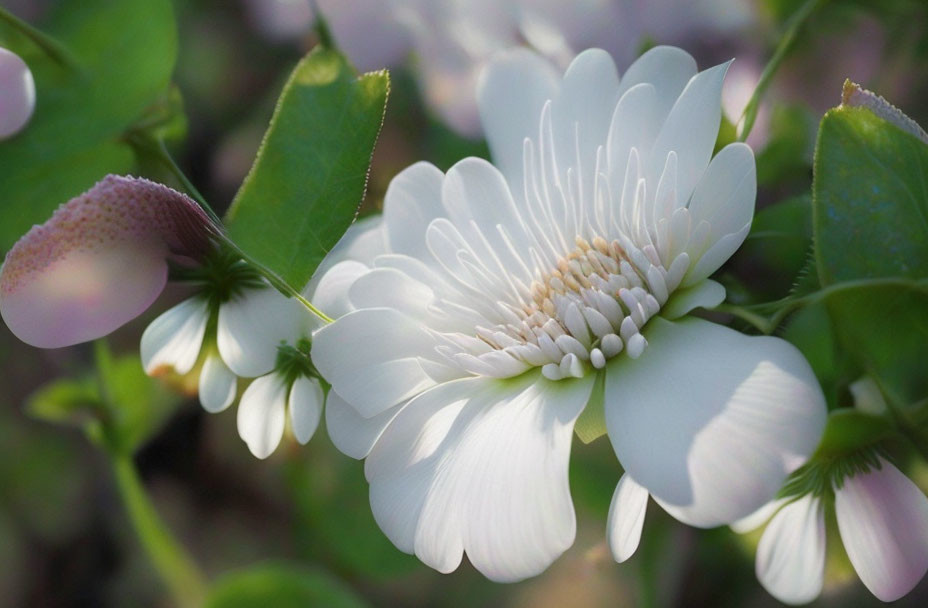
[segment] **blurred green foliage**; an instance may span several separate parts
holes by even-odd
[[[170,112],[165,116],[165,99],[177,98],[168,87],[177,54],[177,34],[170,0],[90,0],[63,2],[40,28],[62,43],[73,55],[76,67],[55,61],[19,32],[0,21],[0,44],[20,54],[33,72],[37,90],[37,107],[28,129],[0,145],[0,181],[3,185],[4,201],[0,208],[0,250],[7,250],[34,224],[43,222],[57,206],[84,191],[108,173],[127,174],[136,170],[136,158],[124,135],[134,125],[145,122],[152,128],[174,120]]]
[[[367,605],[349,587],[321,571],[290,564],[277,563],[261,565],[244,571],[227,574],[216,583],[205,604],[204,608],[266,608],[270,606],[277,608],[304,608],[314,606],[324,606],[328,608],[363,608]]]

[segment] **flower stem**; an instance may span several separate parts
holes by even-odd
[[[746,106],[739,121],[741,129],[737,140],[743,142],[748,138],[755,123],[761,99],[769,86],[773,77],[792,48],[796,41],[800,30],[810,17],[826,0],[807,0],[792,16],[786,26],[786,30],[772,56],[764,68],[754,92]]]
[[[59,42],[11,13],[6,9],[0,6],[0,21],[5,22],[28,38],[48,56],[64,68],[73,69],[79,68],[79,63],[71,52]]]
[[[166,584],[170,589],[177,606],[184,608],[194,608],[201,606],[206,594],[206,583],[199,569],[177,540],[172,535],[157,513],[144,489],[131,455],[109,451],[118,488],[137,535],[153,564]]]

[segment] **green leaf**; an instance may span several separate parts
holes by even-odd
[[[811,165],[813,148],[813,131],[815,124],[807,109],[800,106],[776,105],[773,110],[769,126],[770,135],[769,142],[757,156],[757,174],[758,184],[765,187],[783,187],[784,182],[803,181],[803,186],[807,187]]]
[[[928,146],[863,108],[839,107],[828,112],[822,121],[819,132],[815,162],[814,201],[814,225],[819,276],[824,285],[847,280],[882,277],[905,277],[920,278],[928,276]]]
[[[0,181],[3,185],[4,201],[0,209],[0,249],[6,250],[34,224],[43,222],[57,206],[86,190],[107,173],[130,173],[136,170],[135,156],[123,136],[129,128],[146,116],[167,91],[177,52],[177,34],[170,0],[71,0],[62,2],[43,30],[57,39],[76,57],[81,69],[69,69],[55,62],[24,37],[7,26],[0,28],[4,44],[22,56],[32,71],[36,82],[37,104],[33,119],[22,133],[0,144]]]
[[[389,88],[389,78],[386,72],[371,73],[358,77],[343,57],[335,51],[317,48],[297,64],[283,91],[255,163],[232,204],[227,216],[228,234],[247,256],[274,272],[298,292],[303,287],[327,252],[332,248],[353,220],[364,195],[372,152],[381,127]]]
[[[830,410],[838,404],[838,392],[841,375],[836,341],[825,304],[820,302],[802,309],[790,317],[782,337],[798,348],[809,362],[823,389]]]
[[[843,408],[833,412],[829,415],[823,436],[815,454],[815,458],[839,457],[848,454],[852,454],[860,450],[871,446],[891,436],[894,432],[892,426],[885,418],[864,413],[852,408]]]
[[[846,289],[827,298],[828,308],[838,337],[867,373],[876,378],[891,404],[907,405],[928,397],[928,374],[924,373],[928,357],[928,291],[925,286],[914,283],[910,286],[863,286]]]
[[[832,289],[826,300],[837,336],[866,371],[876,378],[891,404],[906,405],[928,396],[928,378],[924,373],[924,363],[928,358],[928,295],[924,281],[928,274],[928,145],[863,108],[839,107],[827,113],[820,127],[815,160],[814,203],[814,226],[818,272],[823,287],[847,285],[839,290]]]
[[[327,608],[364,608],[367,604],[346,585],[322,571],[284,563],[263,565],[224,576],[216,583],[205,604],[205,608],[303,608],[323,605]]]
[[[102,399],[106,409],[106,415],[101,421],[102,438],[106,443],[107,447],[121,453],[132,454],[162,427],[170,415],[175,411],[181,400],[161,383],[145,374],[140,358],[136,355],[113,358],[102,341],[96,341],[97,371]]]
[[[82,427],[89,422],[99,417],[104,408],[96,384],[88,379],[78,380],[62,379],[49,382],[28,398],[26,405],[26,412],[34,418],[52,423],[67,424]]]

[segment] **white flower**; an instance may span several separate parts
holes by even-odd
[[[342,289],[319,293],[341,306],[343,315],[313,335],[313,363],[331,385],[327,413],[330,436],[341,450],[365,461],[374,516],[396,546],[444,573],[455,569],[465,551],[476,568],[495,581],[514,581],[539,573],[572,543],[576,526],[566,473],[574,426],[585,407],[593,425],[602,417],[626,474],[618,489],[609,528],[617,558],[633,553],[648,494],[680,520],[697,526],[714,526],[744,517],[771,499],[786,477],[816,446],[825,420],[824,398],[808,364],[794,347],[777,338],[748,336],[686,314],[698,306],[713,306],[724,300],[724,289],[707,278],[742,244],[752,219],[755,191],[754,161],[749,147],[733,143],[711,159],[720,120],[720,91],[726,65],[697,73],[694,59],[679,49],[658,46],[635,62],[620,81],[611,57],[597,49],[578,55],[562,79],[544,60],[524,50],[505,55],[488,67],[479,96],[482,116],[497,168],[479,159],[464,159],[445,174],[423,162],[398,174],[387,191],[382,226],[370,228],[368,255],[379,245],[384,253],[365,262],[341,262],[321,279]]]
[[[0,46],[0,139],[4,139],[16,134],[25,127],[33,113],[36,101],[35,83],[31,71],[23,60],[16,54]]]
[[[293,434],[300,444],[306,444],[313,435],[319,423],[325,398],[322,388],[318,380],[303,374],[291,375],[276,370],[254,380],[243,393],[237,414],[237,424],[240,435],[254,456],[264,459],[276,449],[282,439],[288,414]]]
[[[497,52],[527,44],[564,68],[579,48],[602,47],[625,62],[632,59],[647,38],[662,43],[681,43],[703,33],[720,34],[740,28],[753,21],[753,8],[740,0],[693,0],[683,3],[665,0],[446,0],[317,0],[338,44],[361,71],[399,66],[411,53],[415,56],[414,68],[426,103],[447,125],[464,136],[475,137],[481,134],[475,89],[482,66]],[[307,27],[306,0],[249,0],[257,18],[279,36],[297,33]]]
[[[862,582],[879,599],[888,602],[901,598],[914,588],[928,570],[928,499],[917,486],[888,461],[879,457],[879,467],[846,477],[841,485],[833,488],[835,510],[840,536],[848,556]],[[758,546],[756,568],[758,579],[773,596],[787,604],[802,604],[814,600],[822,591],[825,559],[825,523],[822,499],[809,493],[780,508],[784,500],[764,509],[764,513],[737,527],[736,531],[749,531],[779,508],[765,530]]]

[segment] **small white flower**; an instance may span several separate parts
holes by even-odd
[[[504,55],[488,67],[479,96],[483,121],[497,167],[478,159],[464,159],[445,174],[425,162],[411,166],[393,179],[385,199],[383,221],[363,233],[367,260],[337,263],[322,279],[316,298],[327,298],[339,319],[315,332],[312,353],[314,365],[332,385],[326,410],[330,436],[341,450],[365,461],[375,519],[394,544],[444,573],[455,569],[465,551],[476,568],[494,580],[515,581],[539,573],[572,543],[576,526],[566,473],[574,428],[585,407],[592,421],[602,417],[625,473],[613,500],[609,537],[618,560],[635,551],[649,494],[681,522],[710,527],[744,517],[772,498],[785,479],[815,448],[825,422],[824,398],[808,364],[796,349],[775,337],[751,337],[686,314],[700,306],[713,306],[724,300],[724,288],[707,278],[740,246],[751,224],[755,193],[754,155],[744,144],[732,144],[711,158],[720,120],[720,92],[726,65],[698,73],[692,57],[677,48],[658,47],[641,56],[620,80],[611,57],[597,49],[579,54],[562,78],[542,58],[523,50]]]
[[[31,71],[23,60],[16,54],[0,46],[0,139],[11,137],[23,129],[30,119],[34,111],[36,100],[35,84]]]
[[[841,539],[848,556],[862,582],[879,599],[888,602],[901,598],[914,588],[928,570],[928,499],[917,486],[888,461],[879,457],[879,466],[844,478],[840,486],[833,487],[835,512]],[[736,531],[748,531],[770,516],[771,510],[779,509],[764,531],[757,552],[756,572],[761,584],[775,597],[787,604],[802,604],[814,600],[822,591],[825,559],[825,522],[822,499],[809,493],[782,507],[784,500],[765,508],[763,515],[751,516],[751,523],[741,522]]]

